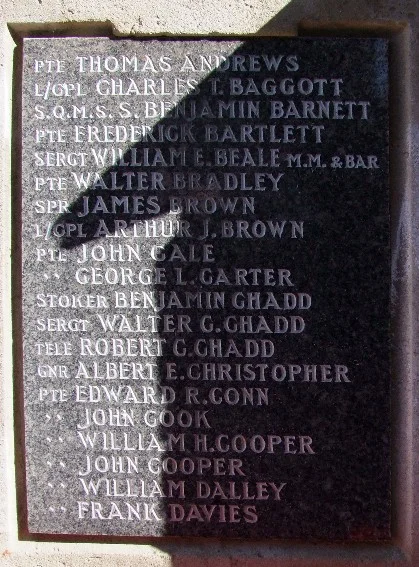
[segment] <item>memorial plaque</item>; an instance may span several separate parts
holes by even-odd
[[[238,538],[288,538],[359,541],[383,540],[390,538],[390,447],[388,111],[387,43],[382,39],[114,40],[102,38],[25,39],[23,57],[23,117],[22,212],[24,397],[28,528],[31,533],[128,536],[196,536]]]

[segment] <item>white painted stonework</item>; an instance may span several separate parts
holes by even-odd
[[[7,567],[109,566],[186,567],[269,567],[382,566],[413,567],[419,565],[419,421],[419,384],[418,380],[419,326],[419,117],[419,5],[417,0],[228,0],[173,0],[169,1],[155,0],[103,0],[99,2],[80,0],[1,0],[0,5],[1,30],[0,59],[0,168],[1,172],[0,225],[0,531],[0,565]],[[393,275],[392,295],[394,318],[393,393],[393,464],[394,488],[393,541],[385,545],[311,545],[305,542],[270,543],[173,541],[127,544],[26,541],[19,537],[14,453],[23,449],[14,443],[14,423],[21,419],[20,408],[13,406],[15,369],[13,360],[12,315],[12,239],[20,236],[12,231],[12,177],[19,164],[13,161],[12,126],[14,51],[21,35],[53,35],[57,33],[70,36],[85,35],[151,36],[316,35],[337,35],[387,37],[391,42],[391,164]]]

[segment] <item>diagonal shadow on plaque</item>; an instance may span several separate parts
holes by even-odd
[[[81,225],[83,234],[77,237],[72,230],[58,242],[65,249],[83,248],[88,256],[95,245],[140,244],[142,258],[154,254],[155,266],[160,269],[161,281],[147,288],[147,300],[139,286],[137,304],[116,311],[130,317],[138,312],[157,317],[154,337],[155,373],[152,383],[176,398],[160,405],[150,404],[150,410],[166,410],[162,425],[152,430],[164,450],[157,454],[166,469],[158,475],[159,465],[139,473],[149,489],[157,479],[165,498],[151,498],[156,516],[129,535],[166,535],[224,537],[275,537],[333,539],[359,539],[361,533],[372,539],[387,538],[388,528],[388,476],[373,475],[368,483],[357,482],[364,473],[365,460],[356,458],[360,435],[375,429],[375,415],[370,415],[354,392],[336,389],[329,398],[317,383],[303,389],[287,381],[267,392],[267,381],[263,376],[272,343],[275,349],[275,363],[341,362],[343,349],[348,360],[366,360],[369,346],[351,340],[356,313],[341,312],[342,284],[339,280],[345,254],[354,255],[347,235],[366,203],[352,203],[348,213],[347,195],[330,199],[325,187],[342,183],[339,172],[312,171],[309,184],[301,168],[284,169],[284,155],[302,152],[314,145],[316,120],[305,121],[311,145],[301,136],[301,121],[292,117],[285,123],[294,127],[292,143],[269,141],[269,125],[277,129],[271,136],[284,139],[283,122],[270,119],[268,98],[250,93],[246,98],[229,95],[231,78],[240,77],[245,81],[255,73],[216,69],[200,82],[198,89],[188,95],[82,193],[56,221],[53,229]],[[296,339],[290,328],[301,323],[292,310],[279,311],[269,302],[262,275],[266,269],[291,269],[293,289],[285,282],[274,290],[316,293],[316,310],[306,331]],[[242,449],[239,443],[256,435],[261,443],[278,432],[309,435],[313,430],[322,442],[322,454],[284,459],[282,453]],[[314,76],[334,77],[337,65],[342,76],[352,63],[347,51],[336,41],[336,47],[312,56],[313,70],[294,71],[292,61],[278,65],[291,79],[312,72]],[[302,43],[267,39],[243,41],[229,58],[231,65],[258,53],[275,54],[301,54]],[[286,483],[291,491],[281,499],[269,498],[254,506],[255,487],[261,482]],[[344,149],[353,135],[353,123],[332,125],[328,143]],[[366,306],[372,285],[380,287],[379,277],[365,291],[345,289],[345,300]],[[379,464],[386,454],[369,440],[369,462]],[[277,315],[277,325],[288,326],[288,331],[273,335],[263,327],[261,316],[271,329]],[[368,248],[363,263],[372,263],[382,244]],[[373,321],[379,335],[386,335],[385,317]],[[356,152],[369,151],[370,138],[359,139]],[[137,188],[142,171],[150,188]],[[142,259],[126,264],[134,270],[141,268]],[[306,241],[303,235],[309,220],[311,236]],[[235,308],[231,307],[233,293],[238,293]],[[177,131],[182,140],[168,141]],[[364,185],[376,182],[364,175]],[[373,206],[380,210],[379,194]],[[206,126],[213,124],[212,139]],[[237,279],[236,267],[245,275]],[[142,166],[146,155],[151,165]],[[238,435],[234,449],[231,439]]]

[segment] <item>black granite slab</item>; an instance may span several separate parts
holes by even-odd
[[[192,536],[234,538],[286,538],[359,541],[384,540],[390,538],[389,251],[387,43],[379,39],[122,40],[95,38],[26,39],[24,43],[22,172],[23,320],[25,423],[28,527],[31,533],[130,536]]]

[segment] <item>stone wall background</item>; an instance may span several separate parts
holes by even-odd
[[[214,0],[207,2],[200,0],[145,0],[141,2],[122,0],[104,0],[98,2],[55,0],[1,0],[0,5],[0,152],[1,187],[0,212],[0,454],[0,565],[18,567],[98,566],[198,567],[349,566],[415,566],[419,564],[419,506],[417,502],[419,487],[419,421],[417,368],[419,307],[417,289],[419,261],[418,212],[419,180],[419,6],[416,0],[289,0]],[[46,542],[23,540],[18,528],[17,492],[19,488],[19,453],[23,450],[13,435],[19,424],[19,408],[14,406],[14,382],[19,376],[19,353],[13,358],[12,313],[12,273],[18,277],[18,268],[12,261],[13,240],[20,238],[20,227],[11,224],[15,203],[13,189],[19,167],[16,134],[12,111],[19,113],[19,106],[13,99],[14,54],[21,35],[75,35],[163,36],[234,35],[343,35],[388,37],[391,45],[391,115],[393,285],[392,290],[394,317],[393,395],[394,541],[387,546],[353,545],[310,545],[304,542],[276,544],[177,541],[136,544]]]

